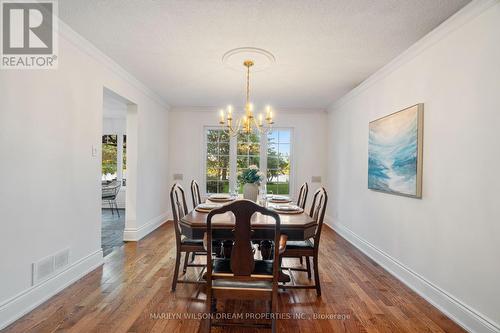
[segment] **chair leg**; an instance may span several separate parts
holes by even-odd
[[[212,306],[213,302],[212,297],[211,287],[208,287],[207,290],[206,310],[208,313],[209,314],[205,320],[204,331],[205,332],[211,332],[212,321],[211,323]]]
[[[116,200],[114,203],[118,216],[119,218],[120,216],[120,215],[117,205]]]
[[[111,201],[108,201],[108,206],[109,204],[112,214],[112,216],[114,216],[114,212],[113,207]]]
[[[190,252],[186,252],[185,254],[184,263],[183,270],[183,274],[185,274],[187,270],[187,268],[189,257]]]
[[[180,262],[181,256],[181,252],[178,250],[176,254],[176,258],[175,267],[172,284],[172,289],[170,290],[175,291],[176,289],[176,288],[178,277]]]
[[[318,254],[315,254],[313,257],[314,274],[315,284],[318,297],[319,296],[321,296],[321,289],[319,276],[318,261]]]
[[[196,253],[197,252],[193,252],[191,255],[191,261],[189,262],[193,263],[195,261]]]
[[[311,279],[311,272],[310,257],[308,256],[304,257],[306,258],[306,263],[307,271],[308,279]]]
[[[300,265],[303,265],[303,258],[301,255],[299,259],[300,261]]]

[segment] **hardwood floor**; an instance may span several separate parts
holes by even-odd
[[[116,248],[123,246],[123,233],[125,226],[125,209],[120,209],[120,215],[119,217],[115,210],[113,214],[110,209],[102,209],[102,218],[101,241],[103,251],[103,255],[106,256],[112,252]]]
[[[198,285],[179,284],[175,293],[170,292],[175,252],[175,236],[170,221],[138,243],[128,243],[105,258],[105,264],[92,272],[7,328],[2,332],[177,332],[188,333],[199,331],[201,319],[197,318],[204,310],[205,293]],[[280,292],[278,312],[285,315],[290,314],[303,317],[278,320],[278,332],[464,332],[461,328],[330,229],[325,227],[320,250],[320,275],[322,283],[322,296],[318,298],[314,290],[289,290]],[[267,309],[265,305],[230,301],[225,304],[219,304],[219,311],[227,313],[263,312]],[[257,329],[217,328],[212,332],[257,332]],[[308,281],[306,273],[298,272],[293,275],[300,282]],[[315,313],[330,317],[308,321]],[[299,265],[298,260],[290,259],[286,265]],[[183,315],[192,315],[195,319],[185,319]],[[192,268],[190,274],[196,274]]]

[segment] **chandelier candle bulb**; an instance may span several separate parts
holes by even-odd
[[[267,104],[265,108],[266,114],[265,119],[262,114],[254,115],[254,105],[250,101],[250,69],[255,63],[251,60],[246,60],[243,64],[246,69],[246,101],[244,105],[244,113],[240,118],[239,116],[233,128],[233,109],[231,105],[227,105],[227,118],[224,109],[220,109],[220,119],[219,123],[227,128],[228,131],[231,136],[235,136],[241,133],[249,134],[255,131],[261,134],[265,134],[272,130],[273,119],[272,108]],[[264,118],[266,121],[266,126],[264,126]]]
[[[222,110],[220,110],[220,123],[223,124],[225,123],[225,118],[224,111]]]

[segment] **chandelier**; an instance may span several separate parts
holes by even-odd
[[[254,115],[253,105],[250,101],[250,69],[255,63],[251,60],[246,60],[242,63],[246,68],[247,75],[246,78],[246,101],[244,109],[244,115],[234,122],[233,115],[233,109],[231,105],[228,106],[226,111],[223,109],[220,110],[220,119],[219,124],[227,127],[230,135],[235,136],[240,132],[245,134],[249,134],[253,132],[257,132],[261,134],[265,134],[271,130],[274,123],[273,118],[273,111],[269,105],[265,107],[265,119],[263,114],[259,114],[257,118]]]

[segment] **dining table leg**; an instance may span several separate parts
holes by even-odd
[[[222,254],[224,258],[229,259],[231,256],[232,249],[233,245],[233,241],[231,240],[224,240],[223,243],[223,249]]]
[[[271,260],[273,257],[272,248],[273,250],[273,242],[269,240],[265,240],[261,241],[259,246],[261,253],[262,259],[265,260]],[[281,266],[281,257],[280,260],[280,265],[279,278],[279,282],[286,283],[291,281],[291,280],[290,276],[282,271]]]

